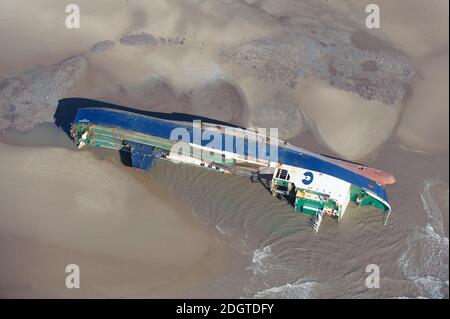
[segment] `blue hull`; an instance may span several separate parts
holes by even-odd
[[[193,128],[192,123],[183,122],[176,122],[164,119],[118,110],[103,108],[83,108],[78,110],[73,123],[84,124],[93,124],[117,128],[149,135],[164,139],[170,139],[172,131],[176,128],[182,127],[189,132],[191,143],[197,143],[193,136]],[[375,181],[336,164],[318,155],[306,154],[304,152],[285,147],[281,144],[278,148],[278,157],[280,162],[284,164],[324,173],[343,180],[377,196],[377,197],[388,205],[388,199],[385,191],[383,187]],[[254,148],[249,148],[247,140],[243,138],[234,136],[228,136],[224,133],[221,133],[222,143],[224,152],[225,140],[229,138],[242,139],[242,143],[245,145],[243,150],[237,150],[234,148],[235,153],[242,156],[265,158],[270,159],[270,154],[259,154],[258,145]],[[206,140],[200,140],[201,146],[207,146],[210,141]],[[251,153],[250,149],[256,149],[256,154]]]

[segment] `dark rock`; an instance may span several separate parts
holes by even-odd
[[[376,62],[372,60],[368,60],[370,61],[363,61],[365,62],[361,63],[361,66],[364,71],[374,71],[378,70],[378,67]]]
[[[131,46],[155,47],[160,44],[160,40],[156,38],[152,35],[148,33],[141,31],[143,32],[128,32],[126,33],[121,37],[119,41],[122,45]]]
[[[105,51],[114,47],[115,43],[113,41],[107,40],[103,40],[105,41],[100,41],[96,43],[93,47],[91,47],[90,51],[94,53],[97,53]]]
[[[221,61],[225,63],[232,63],[240,67],[245,68],[257,78],[283,83],[292,89],[299,78],[315,77],[326,81],[338,88],[358,93],[363,97],[380,101],[386,104],[398,104],[403,98],[415,72],[411,62],[406,55],[397,49],[390,47],[388,42],[358,29],[352,32],[350,26],[346,29],[331,29],[319,24],[309,26],[304,23],[293,26],[289,26],[285,33],[275,36],[246,40],[232,47],[222,47],[220,54]],[[355,83],[354,78],[367,79],[366,90],[361,90],[361,84]]]
[[[154,48],[167,45],[178,45],[180,46],[184,44],[186,40],[185,38],[179,35],[174,38],[170,38],[156,37],[144,31],[138,32],[127,32],[120,38],[119,42],[123,45],[129,46],[152,47]]]
[[[0,131],[7,129],[14,129],[20,131],[28,131],[38,124],[54,121],[53,116],[57,107],[59,99],[69,96],[73,89],[77,87],[81,79],[87,74],[88,64],[86,58],[82,56],[75,56],[54,65],[48,66],[37,66],[20,74],[6,78],[0,82],[0,119]]]

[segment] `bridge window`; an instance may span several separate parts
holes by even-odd
[[[277,178],[287,180],[291,179],[290,178],[290,177],[287,170],[283,169],[282,169],[278,171]]]

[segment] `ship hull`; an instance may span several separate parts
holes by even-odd
[[[83,108],[78,111],[72,125],[72,136],[79,146],[92,146],[123,151],[127,150],[136,158],[134,167],[145,169],[152,167],[155,159],[163,159],[208,168],[223,173],[230,173],[247,176],[252,176],[273,174],[271,190],[275,196],[282,195],[291,199],[296,211],[312,215],[323,214],[338,218],[342,217],[350,201],[363,205],[371,205],[381,209],[387,216],[391,210],[384,188],[378,181],[363,175],[343,160],[334,160],[292,145],[283,141],[266,137],[252,131],[237,130],[227,126],[204,123],[197,127],[196,123],[174,121],[106,108]],[[283,178],[276,177],[284,171],[288,172]],[[272,146],[276,146],[276,160],[272,151]],[[221,142],[211,146],[211,139]],[[182,143],[184,151],[179,150]],[[204,135],[211,137],[203,139]],[[151,161],[145,158],[151,156]]]

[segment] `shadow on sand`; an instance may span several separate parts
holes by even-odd
[[[191,114],[181,113],[169,113],[146,111],[96,100],[84,98],[67,98],[59,100],[57,109],[54,115],[56,125],[62,128],[70,138],[70,127],[79,109],[86,108],[105,108],[131,112],[137,114],[169,120],[191,122],[194,120],[202,120],[200,121],[221,125],[226,125],[232,127],[240,127],[235,125],[204,117]]]
[[[67,98],[59,100],[59,102],[54,117],[56,126],[61,127],[67,135],[71,138],[70,129],[72,123],[79,109],[86,108],[105,108],[119,110],[147,116],[151,116],[157,118],[169,120],[191,122],[194,120],[202,120],[200,121],[221,125],[225,125],[233,127],[239,127],[235,125],[204,117],[182,113],[169,113],[146,111],[100,101],[86,98]],[[126,166],[132,167],[131,153],[121,150],[120,155],[121,162]]]

